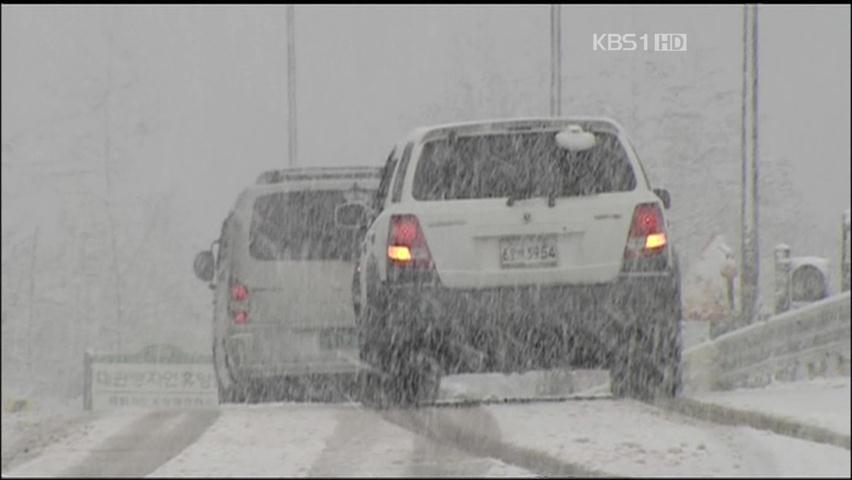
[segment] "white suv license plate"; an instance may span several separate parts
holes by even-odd
[[[554,234],[550,236],[520,237],[501,238],[499,251],[501,268],[529,268],[550,267],[558,265],[558,249],[557,238]]]

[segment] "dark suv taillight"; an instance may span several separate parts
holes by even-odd
[[[231,296],[232,300],[239,301],[245,301],[248,297],[248,292],[247,287],[239,283],[237,283],[231,286]]]
[[[390,219],[387,246],[388,270],[388,278],[392,281],[430,282],[436,280],[435,266],[423,232],[415,215],[407,214],[403,215],[392,215]]]
[[[638,204],[634,210],[624,252],[623,271],[651,271],[664,270],[667,265],[667,254],[666,249],[668,242],[663,216],[658,204],[654,203]]]
[[[239,325],[243,325],[249,322],[248,306],[249,294],[248,288],[244,285],[238,282],[231,282],[230,289],[229,312],[231,316],[233,323]]]

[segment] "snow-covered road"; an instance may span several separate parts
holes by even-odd
[[[4,470],[3,476],[107,475],[194,476],[439,476],[454,475],[477,476],[586,475],[600,474],[650,476],[849,476],[850,450],[739,426],[726,426],[699,420],[636,401],[605,399],[449,408],[373,411],[356,404],[312,404],[282,403],[226,406],[207,410],[117,410],[92,416],[69,435],[45,447],[38,457]],[[768,387],[759,391],[718,393],[701,399],[738,408],[772,409],[772,399],[779,395],[800,398],[823,398],[817,406],[824,414],[811,416],[807,403],[783,402],[802,412],[798,418],[842,430],[838,423],[849,416],[848,377],[837,379]],[[528,376],[506,377],[499,384],[493,379],[472,377],[451,379],[451,397],[496,390],[513,393],[532,388]],[[594,374],[575,376],[574,383],[593,378]],[[775,413],[785,415],[782,406],[775,406]]]
[[[331,476],[344,475],[389,476],[411,475],[530,476],[531,472],[492,458],[475,456],[407,430],[356,404],[320,405],[278,403],[254,406],[227,406],[214,410],[116,410],[102,415],[65,439],[46,448],[39,457],[5,472],[2,476],[167,476]]]

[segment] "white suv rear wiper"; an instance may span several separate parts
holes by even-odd
[[[506,205],[510,207],[518,200],[528,199],[532,197],[528,191],[519,191],[521,192],[512,193],[507,199]]]
[[[526,192],[520,193],[514,193],[507,198],[506,205],[510,207],[517,201],[520,200],[531,198],[539,195],[531,195]],[[547,196],[548,200],[548,207],[555,207],[556,192],[551,191]]]

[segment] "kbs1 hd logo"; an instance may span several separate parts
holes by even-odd
[[[675,52],[687,52],[687,34],[673,33],[640,34],[630,33],[625,34],[609,33],[604,33],[600,34],[593,34],[593,51],[614,51],[625,52],[634,51]]]

